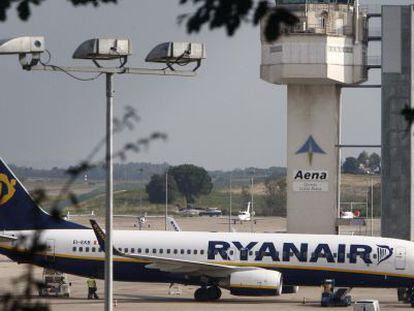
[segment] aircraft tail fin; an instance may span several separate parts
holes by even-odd
[[[247,204],[247,210],[246,210],[249,215],[251,207],[251,202],[249,201]]]
[[[84,226],[55,217],[47,213],[37,205],[37,204],[25,188],[1,158],[0,159],[0,230],[24,230],[47,229],[86,229]]]
[[[105,250],[105,238],[106,236],[104,232],[97,222],[93,219],[90,219],[90,222],[93,230],[98,241],[98,243],[100,247],[104,252]],[[117,248],[113,246],[113,255],[122,256],[124,256],[124,253],[120,252]]]
[[[177,231],[177,232],[181,231],[181,229],[176,221],[173,217],[169,216],[167,217],[168,221],[168,226],[170,231]]]

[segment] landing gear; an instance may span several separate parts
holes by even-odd
[[[398,301],[405,303],[410,303],[411,299],[411,292],[412,292],[411,288],[399,288],[397,289]]]
[[[219,287],[216,286],[212,286],[207,289],[208,293],[208,296],[209,300],[214,301],[212,300],[217,300],[221,298],[222,293]]]
[[[219,287],[215,286],[211,286],[207,288],[208,287],[204,286],[195,291],[194,296],[195,300],[198,301],[202,302],[207,301],[214,301],[220,299],[222,293]]]
[[[408,293],[409,294],[411,307],[414,308],[414,288],[409,288]]]
[[[409,303],[414,309],[414,287],[410,287],[406,288],[398,288],[398,292],[397,290],[398,296],[398,300],[404,303]]]
[[[207,288],[203,286],[195,291],[194,296],[195,300],[200,302],[204,301],[208,301],[208,293]]]

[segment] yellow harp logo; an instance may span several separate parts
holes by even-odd
[[[13,196],[15,194],[16,190],[15,191],[16,180],[14,179],[9,180],[9,178],[4,174],[0,174],[0,205],[2,205],[9,201]],[[4,194],[3,192],[6,188],[7,190]]]

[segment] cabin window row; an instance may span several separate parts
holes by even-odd
[[[194,250],[188,249],[158,249],[152,248],[154,249],[144,248],[118,248],[119,251],[130,254],[165,254],[163,253],[170,254],[183,254],[192,255],[190,254],[196,255],[198,254],[203,255],[205,254],[205,250],[201,249],[202,250],[192,249]],[[100,248],[92,247],[76,247],[76,246],[72,248],[73,253],[74,252],[103,252],[103,250],[99,247]]]
[[[93,253],[98,252],[102,252],[104,251],[100,248],[102,247],[78,247],[74,246],[72,249],[73,252],[91,252]]]
[[[162,249],[151,248],[153,249],[147,248],[118,248],[119,251],[123,251],[124,253],[135,254],[133,253],[142,254],[184,254],[191,255],[191,254],[195,255],[200,254],[200,255],[204,255],[205,251],[203,249],[199,250],[195,249]]]

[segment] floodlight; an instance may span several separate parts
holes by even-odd
[[[45,51],[45,40],[43,36],[24,36],[22,37],[18,37],[0,40],[0,55],[15,54],[19,54],[19,61],[23,68],[23,69],[30,70],[33,66],[37,65],[40,60],[40,54]]]
[[[132,49],[131,44],[129,39],[114,39],[94,38],[96,39],[91,39],[84,42],[77,48],[73,55],[73,59],[81,59],[102,60],[109,60],[121,58],[125,58],[132,54]]]
[[[37,54],[41,53],[45,51],[45,40],[43,36],[25,36],[23,37],[18,37],[0,40],[0,54]]]
[[[197,62],[197,68],[196,66],[195,71],[200,65],[201,60],[206,58],[206,53],[205,49],[204,44],[199,43],[183,42],[165,42],[160,44],[153,48],[147,56],[145,60],[148,62],[166,63],[173,70],[172,65],[177,64],[181,65],[190,63],[191,62]]]

